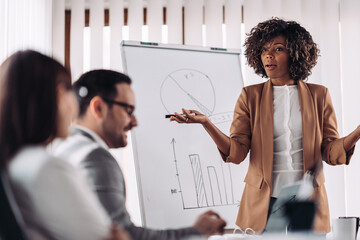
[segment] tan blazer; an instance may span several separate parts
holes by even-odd
[[[236,224],[243,229],[250,227],[259,233],[263,231],[266,224],[272,184],[273,152],[273,94],[271,80],[267,82],[243,88],[242,92],[236,104],[233,121],[230,130],[230,139],[231,139],[229,156],[221,155],[225,161],[239,164],[244,160],[250,149],[250,159],[248,171],[244,181],[246,184],[243,193],[237,218]],[[350,156],[347,157],[343,145],[343,138],[339,138],[335,113],[332,104],[328,89],[320,85],[305,83],[299,80],[298,89],[302,119],[303,149],[304,172],[310,168],[318,161],[323,160],[332,165],[349,164]],[[324,184],[324,176],[321,164],[321,171],[314,181],[315,191],[313,196],[317,203],[317,210],[313,229],[318,232],[330,232],[330,226],[328,200]]]

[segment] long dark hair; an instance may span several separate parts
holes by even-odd
[[[20,148],[26,145],[33,144],[45,144],[51,141],[57,135],[57,88],[60,84],[64,85],[66,89],[71,89],[71,75],[60,63],[49,57],[35,51],[29,50],[17,52],[8,58],[0,67],[0,159],[1,169],[4,169],[9,161]]]

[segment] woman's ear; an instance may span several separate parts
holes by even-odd
[[[97,119],[101,119],[105,117],[107,112],[107,105],[100,96],[95,96],[95,97],[91,99],[89,106],[90,110],[92,116]]]

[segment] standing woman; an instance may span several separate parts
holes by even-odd
[[[241,229],[251,228],[259,233],[264,230],[272,205],[276,199],[282,186],[301,180],[305,172],[315,166],[322,160],[331,165],[348,164],[353,153],[355,144],[360,139],[360,126],[346,137],[339,138],[335,113],[328,90],[323,86],[305,82],[317,60],[319,51],[309,32],[296,22],[274,18],[260,23],[251,30],[245,42],[245,55],[249,64],[259,76],[270,78],[265,83],[244,87],[235,107],[233,120],[230,130],[230,138],[221,132],[206,116],[195,110],[183,110],[184,116],[177,114],[169,120],[181,123],[201,123],[216,144],[224,161],[238,164],[242,162],[250,150],[250,159],[248,171],[244,181],[246,183],[241,202],[236,223]],[[314,192],[312,197],[317,203],[317,209],[314,221],[314,230],[319,233],[330,232],[330,225],[328,201],[324,183],[324,176],[321,164],[321,169],[314,180]],[[195,117],[189,113],[196,113]]]
[[[25,232],[29,239],[103,239],[108,236],[114,239],[127,239],[127,236],[115,227],[111,229],[111,223],[105,212],[85,181],[73,166],[62,160],[49,155],[46,151],[46,146],[56,137],[63,138],[67,136],[72,117],[77,111],[77,105],[71,87],[71,79],[70,74],[64,67],[54,60],[37,52],[28,50],[16,53],[7,59],[0,67],[0,158],[1,174],[8,176],[11,187],[25,224]]]

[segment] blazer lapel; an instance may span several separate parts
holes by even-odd
[[[273,158],[273,102],[273,94],[272,85],[269,79],[264,85],[261,97],[260,106],[260,122],[261,136],[262,152],[263,172],[265,180],[270,187],[272,184],[272,180]]]
[[[303,140],[302,138],[303,148],[303,153],[304,171],[310,167],[314,164],[314,152],[316,128],[316,124],[315,119],[316,113],[314,107],[314,103],[313,98],[309,89],[307,85],[302,81],[298,81],[298,91],[301,111],[302,119],[302,132]]]

